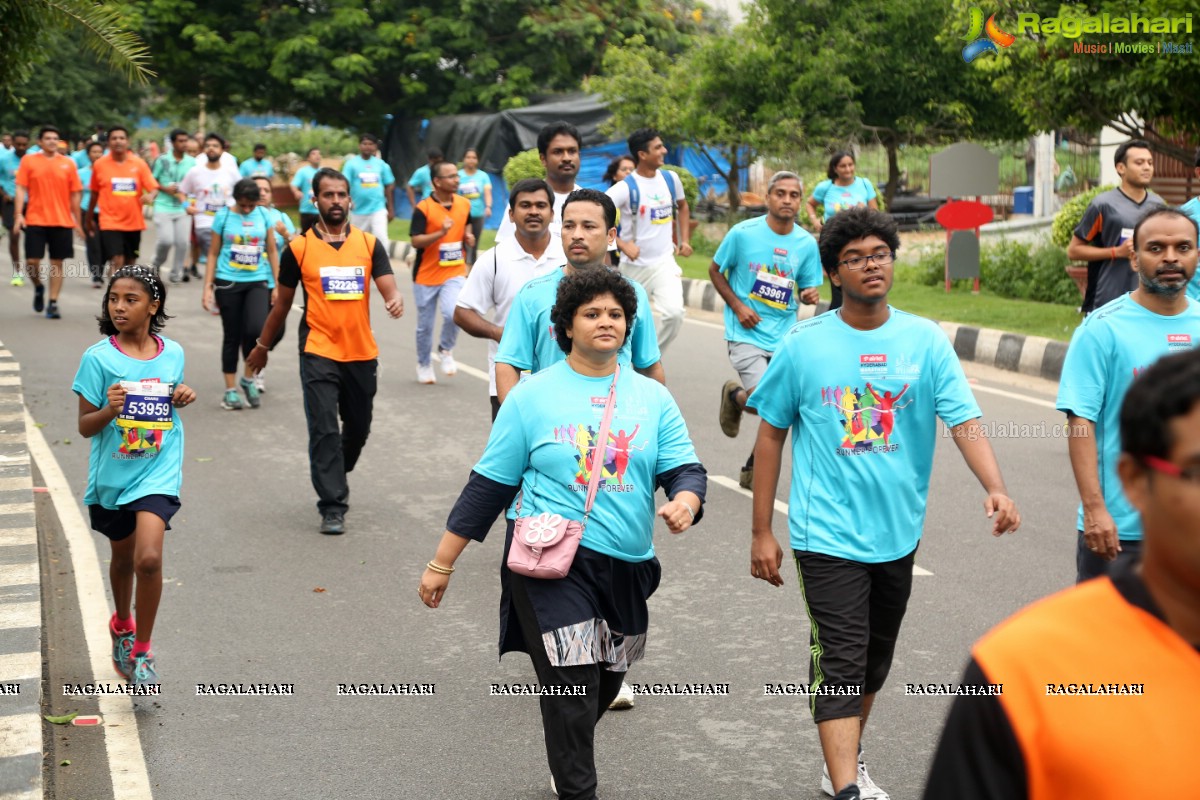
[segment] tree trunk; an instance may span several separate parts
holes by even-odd
[[[898,163],[898,146],[895,138],[890,136],[884,140],[888,161],[888,176],[885,197],[885,204],[888,209],[892,208],[893,200],[897,191],[900,174]]]
[[[738,153],[734,149],[729,155],[730,168],[726,177],[727,181],[729,205],[731,217],[736,215],[737,210],[740,206],[741,202],[741,198],[739,188],[739,174]]]

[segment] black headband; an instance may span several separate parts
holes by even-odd
[[[123,267],[113,274],[112,278],[114,282],[119,278],[132,278],[142,282],[154,301],[159,301],[161,297],[159,286],[159,278],[154,269],[140,265],[132,265]]]

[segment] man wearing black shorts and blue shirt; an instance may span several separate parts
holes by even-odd
[[[826,224],[818,241],[823,268],[843,291],[843,308],[796,324],[783,339],[749,403],[762,418],[755,451],[751,575],[779,587],[783,554],[771,527],[784,443],[791,429],[793,442],[789,524],[791,545],[811,626],[810,702],[826,762],[822,791],[839,799],[889,797],[868,775],[859,742],[876,695],[886,680],[910,592],[915,553],[921,536],[939,417],[946,424],[965,461],[987,491],[984,507],[997,535],[1016,530],[1021,520],[978,419],[981,413],[950,343],[937,324],[892,308],[887,303],[899,240],[895,222],[883,212],[860,206],[838,214]]]

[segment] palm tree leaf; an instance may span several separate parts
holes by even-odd
[[[151,60],[149,48],[136,33],[124,29],[119,8],[80,0],[40,0],[50,11],[57,11],[71,18],[82,27],[86,47],[116,70],[124,74],[130,84],[146,85],[157,74],[149,68]]]

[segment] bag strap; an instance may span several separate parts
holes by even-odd
[[[636,235],[640,202],[640,192],[634,175],[631,173],[624,178],[629,190],[629,204],[631,213],[629,242],[636,242]]]
[[[616,388],[621,366],[617,363],[606,404],[604,414],[594,447],[594,454],[592,462],[583,523],[585,527],[596,495],[603,466],[615,403]]]

